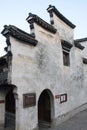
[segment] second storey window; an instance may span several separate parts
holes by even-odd
[[[64,66],[70,66],[70,50],[72,46],[73,45],[68,42],[63,40],[62,40],[61,44],[62,43],[63,58],[63,62]]]
[[[69,66],[70,64],[70,60],[69,53],[64,51],[63,51],[63,63],[65,66]]]

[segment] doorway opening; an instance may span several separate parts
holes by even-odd
[[[43,126],[51,127],[50,126],[53,118],[54,112],[54,107],[53,96],[50,90],[46,89],[41,93],[41,94],[39,98],[38,105],[38,125],[42,127]]]
[[[15,100],[13,92],[13,89],[12,89],[8,91],[6,96],[5,99],[5,127],[11,127],[15,129]]]

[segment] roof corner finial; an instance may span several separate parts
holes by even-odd
[[[49,12],[54,9],[55,6],[54,6],[50,4],[47,9],[48,13]]]
[[[50,3],[49,8],[53,6],[51,5]]]
[[[34,15],[30,12],[29,15],[30,16]]]
[[[26,18],[27,22],[31,21],[29,20],[33,18],[33,14],[31,13],[27,14],[30,15]]]

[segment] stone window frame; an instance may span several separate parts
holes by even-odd
[[[65,94],[61,94],[60,97],[60,103],[68,102],[67,101],[67,93],[63,93]]]

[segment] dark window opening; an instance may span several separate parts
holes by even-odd
[[[63,64],[66,66],[70,66],[70,61],[69,54],[70,53],[63,51]]]
[[[63,62],[64,66],[70,66],[70,51],[73,46],[72,44],[64,40],[61,40],[62,47],[63,53]]]
[[[13,90],[14,89],[10,90],[6,96],[5,103],[5,108],[6,112],[15,113],[15,100],[13,92]]]

